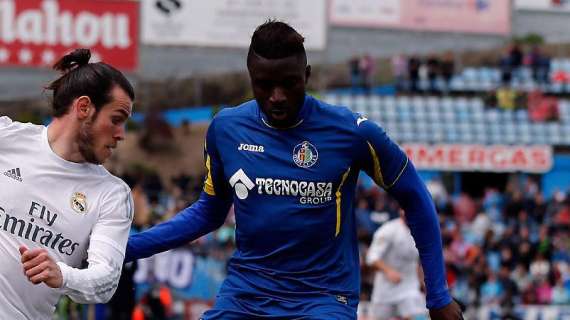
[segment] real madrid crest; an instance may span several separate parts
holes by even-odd
[[[318,151],[309,141],[304,141],[294,147],[293,154],[293,159],[296,165],[302,168],[308,168],[312,166],[317,162],[318,158]]]
[[[74,211],[80,214],[83,214],[87,212],[87,203],[86,196],[82,193],[78,192],[74,192],[72,196],[71,201],[71,206]]]

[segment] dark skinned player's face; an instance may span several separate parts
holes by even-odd
[[[308,79],[310,75],[310,66],[306,66],[306,60],[300,55],[295,55],[280,59],[268,59],[252,54],[249,61],[248,68],[254,96],[265,115],[270,125],[280,128],[286,128],[295,124],[299,112],[304,102],[306,85]]]

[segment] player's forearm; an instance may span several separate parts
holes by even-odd
[[[405,210],[407,223],[409,226],[417,247],[424,272],[427,295],[427,304],[428,308],[439,308],[451,303],[451,298],[447,288],[445,268],[443,258],[442,244],[438,218],[430,195],[411,163],[409,163],[397,184],[389,191],[398,201],[401,207]]]
[[[60,269],[63,279],[62,292],[67,295],[74,301],[78,303],[105,303],[109,301],[117,288],[121,272],[124,253],[123,249],[118,247],[107,239],[92,234],[87,256],[88,267],[83,269],[74,268],[62,262],[57,263]]]
[[[117,287],[119,281],[121,270],[121,265],[98,264],[85,269],[81,269],[73,268],[61,262],[57,262],[63,276],[63,282],[62,291],[74,301],[78,303],[105,303],[109,301],[113,295]]]
[[[199,200],[189,207],[178,213],[171,219],[153,227],[145,231],[131,236],[128,240],[125,261],[131,261],[151,256],[155,254],[175,248],[194,240],[220,227],[224,222],[228,211],[231,205],[230,201],[220,199],[202,192]]]
[[[377,261],[373,262],[372,267],[376,270],[381,272],[386,273],[393,271],[394,269],[388,265],[382,260],[375,260]]]

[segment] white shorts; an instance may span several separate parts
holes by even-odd
[[[391,303],[372,303],[372,315],[371,319],[376,320],[387,320],[396,317],[412,317],[422,315],[426,315],[427,313],[425,298],[420,294],[414,295],[401,300],[395,301]]]

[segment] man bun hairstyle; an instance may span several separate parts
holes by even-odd
[[[51,103],[54,117],[60,117],[68,113],[70,107],[74,99],[83,96],[88,96],[95,107],[97,114],[103,106],[112,100],[111,91],[115,86],[119,86],[129,96],[131,100],[135,99],[134,89],[130,83],[120,71],[110,65],[102,62],[90,63],[91,53],[89,49],[76,49],[63,57],[53,65],[53,69],[60,72],[61,76],[49,84],[45,89],[53,91],[53,95]]]
[[[261,25],[257,27],[252,36],[248,54],[248,64],[251,57],[255,55],[268,59],[281,59],[296,55],[300,56],[306,60],[306,54],[304,46],[304,37],[298,33],[295,29],[285,22],[270,19]]]

